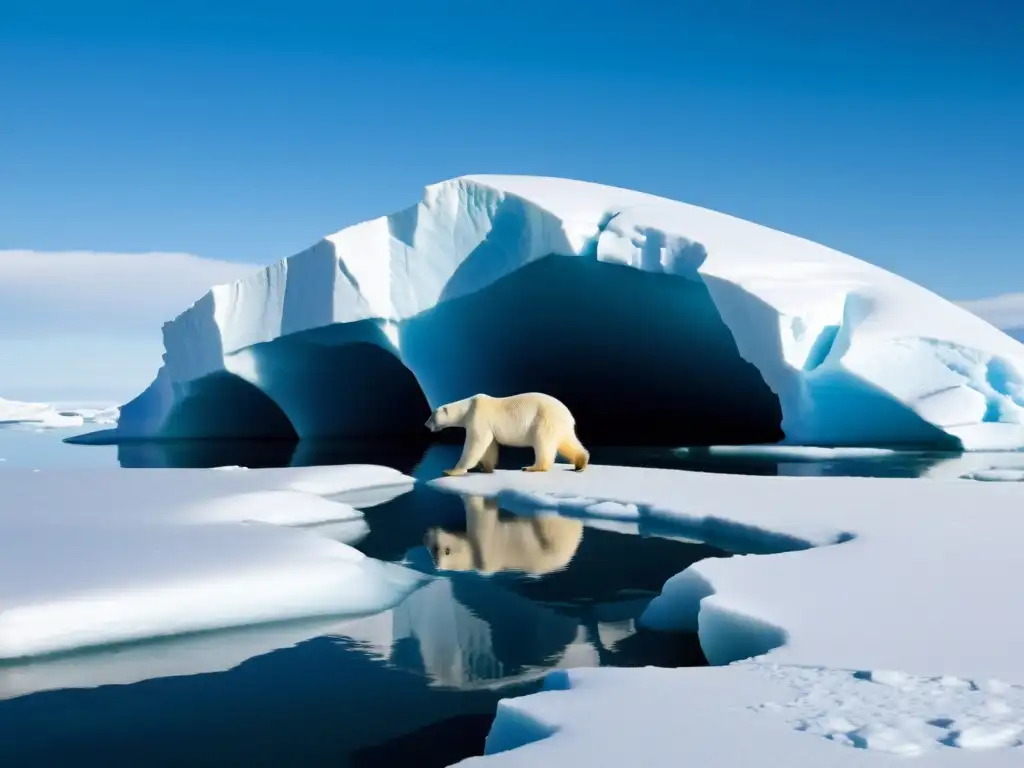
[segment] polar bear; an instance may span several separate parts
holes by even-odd
[[[584,535],[582,521],[551,513],[500,520],[497,500],[476,496],[465,496],[463,500],[466,512],[466,532],[453,532],[437,527],[428,530],[423,540],[438,570],[459,571],[473,570],[487,575],[502,571],[518,571],[538,576],[565,568],[576,552]]]
[[[466,429],[465,447],[455,468],[443,471],[447,475],[462,475],[479,464],[485,472],[493,472],[497,464],[499,445],[534,448],[535,463],[522,469],[533,472],[550,470],[558,453],[573,463],[575,471],[582,471],[589,464],[589,454],[575,435],[575,419],[567,407],[558,399],[542,393],[526,393],[505,397],[493,397],[481,394],[443,405],[435,410],[425,424],[434,433],[449,427],[462,427]]]

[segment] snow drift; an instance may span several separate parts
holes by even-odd
[[[766,442],[830,445],[920,445],[975,449],[1024,447],[1024,347],[977,316],[896,275],[837,251],[730,216],[642,193],[571,180],[517,176],[467,176],[431,185],[413,208],[344,229],[299,254],[230,284],[220,285],[164,327],[164,364],[149,389],[124,406],[115,438],[251,436],[275,437],[376,436],[419,430],[430,407],[479,392],[546,391],[563,399],[576,413],[584,439],[676,444]],[[608,408],[609,397],[633,394],[629,410]]]

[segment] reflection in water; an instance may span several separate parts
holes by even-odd
[[[510,515],[500,520],[497,500],[474,495],[463,497],[466,515],[465,532],[449,531],[437,526],[429,529],[425,538],[425,543],[438,570],[463,571],[471,570],[484,574],[510,570],[540,575],[564,568],[578,549],[583,533],[583,522],[551,513],[527,517]]]
[[[77,764],[162,766],[268,765],[354,766],[389,765],[379,758],[419,748],[423,759],[389,764],[443,767],[483,749],[481,727],[468,734],[448,731],[449,742],[437,745],[417,740],[416,734],[435,732],[446,722],[492,715],[499,696],[489,691],[445,691],[429,687],[423,677],[380,662],[350,639],[316,638],[283,650],[259,656],[219,674],[201,674],[153,679],[131,685],[111,685],[95,689],[51,691],[0,702],[0,765],[73,765]],[[510,688],[511,695],[535,691],[535,685]]]
[[[436,684],[462,688],[497,685],[534,678],[555,667],[653,664],[680,666],[704,663],[696,637],[655,633],[636,628],[635,621],[669,578],[696,560],[725,554],[703,545],[588,528],[581,521],[552,514],[518,517],[499,509],[495,501],[472,495],[461,497],[420,488],[402,499],[402,517],[418,520],[426,546],[411,547],[403,559],[406,565],[441,577],[414,593],[395,609],[395,643],[390,662],[407,669],[417,669]],[[376,548],[368,538],[368,554]]]
[[[458,578],[434,580],[394,609],[394,640],[389,661],[399,668],[423,674],[432,684],[462,689],[496,686],[533,678],[558,665],[569,647],[577,641],[577,622],[482,580]]]
[[[150,679],[221,672],[234,668],[248,659],[297,644],[318,636],[344,632],[348,622],[318,620],[307,622],[291,622],[208,632],[166,639],[120,645],[14,663],[0,663],[0,701],[42,691],[76,688],[95,688],[108,685],[127,685]]]
[[[578,520],[514,518],[479,497],[462,498],[421,487],[365,510],[367,531],[357,546],[369,556],[401,562],[430,576],[427,582],[392,609],[364,617],[233,630],[0,667],[0,747],[0,764],[60,764],[93,758],[104,764],[265,764],[445,766],[480,751],[498,698],[535,691],[548,669],[579,666],[696,665],[705,663],[695,636],[639,630],[634,622],[667,578],[701,557],[723,555],[709,547],[585,527]],[[436,541],[446,532],[473,548],[488,574],[458,569],[438,570],[423,540]]]

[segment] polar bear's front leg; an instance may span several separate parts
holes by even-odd
[[[493,439],[493,434],[488,430],[475,429],[471,427],[466,429],[466,437],[462,454],[456,466],[450,470],[444,470],[444,474],[451,476],[464,475],[470,469],[474,467],[480,462]]]

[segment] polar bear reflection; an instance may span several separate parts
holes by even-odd
[[[538,576],[565,568],[576,552],[582,539],[583,526],[581,521],[552,514],[500,519],[497,501],[479,496],[464,496],[463,501],[466,514],[466,532],[455,532],[436,527],[427,530],[424,542],[438,570],[459,571],[476,571],[483,574],[491,574],[501,571],[519,571]]]

